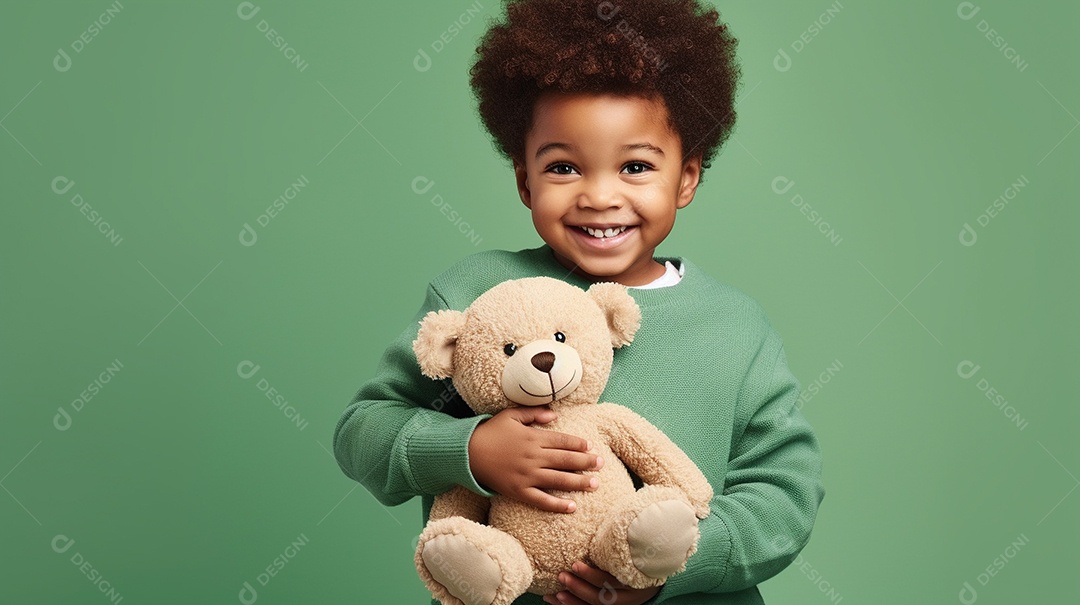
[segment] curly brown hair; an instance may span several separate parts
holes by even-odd
[[[703,170],[709,167],[712,159],[732,131],[735,121],[734,97],[741,73],[735,58],[737,42],[715,9],[702,7],[697,0],[617,0],[608,3],[595,0],[507,0],[505,21],[492,23],[476,50],[477,56],[468,73],[481,120],[493,138],[496,151],[513,162],[524,163],[525,136],[531,126],[535,101],[547,90],[661,97],[667,107],[669,126],[679,135],[684,159],[700,153]]]

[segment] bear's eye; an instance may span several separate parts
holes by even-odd
[[[554,337],[556,341],[561,343],[565,342],[566,338],[564,333],[560,332],[555,332]]]
[[[516,345],[512,343],[509,343],[504,346],[504,352],[507,356],[511,356],[515,353],[517,349]]]

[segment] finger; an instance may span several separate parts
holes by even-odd
[[[544,600],[555,605],[599,605],[582,600],[569,591],[564,590],[552,595],[545,596]]]
[[[598,602],[592,602],[584,601],[567,591],[563,591],[558,593],[557,593],[555,602],[560,605],[602,605]]]
[[[580,561],[575,561],[571,567],[574,574],[595,586],[603,588],[606,587],[612,590],[622,590],[628,588],[615,577],[603,570]]]
[[[544,491],[534,487],[530,487],[525,489],[521,494],[520,500],[525,503],[545,511],[561,513],[573,513],[576,509],[576,503],[571,500],[556,497]]]
[[[555,431],[547,431],[545,438],[542,442],[542,447],[549,449],[558,449],[585,452],[590,448],[589,442],[583,438]]]
[[[597,470],[603,465],[602,458],[592,454],[556,449],[545,448],[542,446],[540,463],[543,468],[570,471],[580,471]]]
[[[546,490],[577,491],[595,491],[599,484],[599,479],[595,476],[551,470],[546,470],[541,472],[537,478],[536,487]]]
[[[565,572],[561,572],[558,577],[559,582],[565,586],[568,593],[577,599],[586,603],[599,605],[601,602],[601,590],[605,591],[603,603],[614,603],[615,592],[610,586],[606,587],[594,585],[588,581],[573,573]],[[572,600],[566,600],[565,602],[575,602]],[[559,592],[559,597],[563,594]]]
[[[535,423],[540,424],[544,424],[553,421],[557,416],[554,411],[545,406],[537,406],[535,407],[526,407],[514,408],[507,412],[512,418],[526,425]]]

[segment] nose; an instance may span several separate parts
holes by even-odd
[[[550,352],[541,352],[534,355],[531,359],[532,365],[542,372],[549,373],[554,364],[555,360],[555,355]]]
[[[618,190],[618,178],[608,178],[602,174],[591,179],[586,188],[579,196],[577,205],[581,208],[589,208],[597,210],[620,206],[622,204],[619,191]]]

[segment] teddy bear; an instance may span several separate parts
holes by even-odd
[[[465,310],[430,311],[422,320],[412,347],[423,375],[433,379],[448,379],[466,404],[477,414],[495,414],[508,407],[545,405],[557,413],[557,420],[533,427],[572,434],[588,440],[591,452],[605,458],[601,469],[585,473],[599,478],[595,491],[549,492],[577,503],[572,513],[548,512],[498,494],[489,499],[459,485],[436,497],[413,557],[421,579],[443,605],[507,605],[525,592],[550,595],[564,588],[556,578],[577,559],[603,569],[631,588],[661,586],[669,576],[682,570],[698,546],[698,520],[707,517],[713,488],[692,460],[659,429],[625,406],[599,401],[611,371],[615,348],[630,344],[640,325],[641,311],[624,286],[613,282],[594,283],[586,290],[548,276],[505,280],[482,294]],[[628,468],[640,478],[643,486],[636,490]]]

